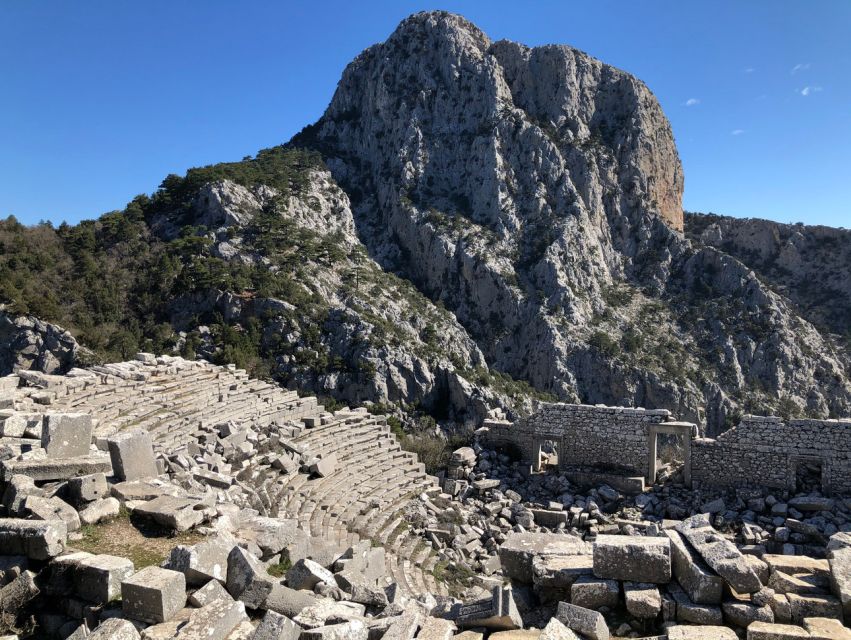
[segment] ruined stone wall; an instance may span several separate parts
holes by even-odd
[[[822,489],[837,492],[851,492],[851,420],[792,420],[786,423],[776,417],[745,416],[738,426],[722,434],[717,439],[697,439],[692,444],[692,480],[699,484],[728,486],[749,484],[795,490],[796,467],[801,461],[813,460],[822,461]]]
[[[534,463],[538,448],[543,441],[552,440],[558,444],[559,467],[588,467],[620,471],[644,475],[647,469],[649,450],[647,425],[665,422],[671,414],[666,410],[651,410],[616,407],[563,404],[548,404],[535,414],[519,421],[512,426],[491,427],[492,433],[488,435],[492,443],[505,445],[509,443],[517,447],[522,453],[524,460]]]

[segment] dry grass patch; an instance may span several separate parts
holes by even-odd
[[[92,553],[114,555],[128,558],[133,562],[136,570],[153,565],[159,565],[169,554],[172,548],[178,545],[191,545],[204,540],[205,536],[192,531],[178,534],[173,534],[143,521],[136,521],[123,511],[118,517],[93,525],[82,526],[82,539],[70,544],[76,549]]]

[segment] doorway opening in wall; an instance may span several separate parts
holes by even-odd
[[[559,465],[559,457],[558,442],[554,440],[544,440],[540,445],[538,457],[539,462],[538,467],[541,472],[545,472],[551,469],[557,470]]]
[[[657,453],[656,472],[656,478],[650,481],[663,482],[673,479],[678,480],[677,475],[681,476],[686,459],[686,436],[680,433],[666,433],[662,432],[657,434],[656,449]]]
[[[795,472],[795,490],[799,493],[821,492],[823,484],[823,464],[821,459],[813,458],[811,459],[801,459],[797,461]]]

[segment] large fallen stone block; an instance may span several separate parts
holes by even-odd
[[[830,580],[831,590],[841,603],[845,619],[851,622],[851,548],[840,548],[831,552],[831,558],[829,559],[830,573]]]
[[[328,598],[316,599],[314,604],[303,609],[293,617],[294,622],[307,629],[315,629],[336,622],[343,622],[351,620],[361,620],[365,614],[365,606],[347,601],[336,601]]]
[[[149,566],[125,579],[121,584],[122,609],[126,617],[152,624],[168,621],[186,604],[186,584],[184,574],[155,566]]]
[[[417,610],[405,612],[393,619],[381,637],[384,640],[413,640],[419,626],[421,617],[420,613]]]
[[[140,640],[140,635],[133,624],[129,621],[118,618],[109,618],[101,623],[92,633],[87,636],[87,640]]]
[[[791,575],[809,574],[827,580],[830,574],[830,566],[828,560],[799,555],[786,555],[766,554],[761,558],[768,566],[772,573],[778,571]]]
[[[811,640],[851,640],[851,629],[846,627],[838,620],[827,618],[820,618],[812,617],[803,619],[803,626],[810,634]]]
[[[536,557],[573,556],[590,556],[592,552],[591,545],[576,536],[560,534],[532,533],[510,533],[499,549],[499,556],[504,574],[513,580],[527,584],[532,584],[534,579],[534,571],[533,562]]]
[[[538,637],[537,640],[580,640],[578,636],[561,622],[556,618],[551,618]]]
[[[41,444],[49,458],[70,458],[89,455],[92,438],[92,420],[90,415],[79,413],[49,413],[44,416]]]
[[[344,623],[324,626],[302,631],[301,640],[367,640],[369,636],[365,623],[359,620],[351,620]]]
[[[133,511],[134,515],[139,515],[150,518],[162,526],[180,532],[186,531],[204,522],[210,514],[210,508],[194,499],[163,495],[136,507]]]
[[[461,605],[454,614],[453,619],[456,625],[461,628],[483,627],[496,630],[508,630],[522,628],[523,624],[518,610],[513,598],[513,593],[511,587],[494,587],[490,598],[486,598],[475,602]]]
[[[0,463],[2,471],[2,479],[6,481],[16,474],[20,474],[28,476],[36,482],[58,480],[67,480],[77,476],[98,473],[112,474],[112,469],[109,457],[101,454],[92,454],[65,459],[40,459],[6,460]]]
[[[337,458],[336,454],[332,453],[329,455],[319,459],[310,466],[310,473],[320,477],[327,477],[335,472],[337,463]]]
[[[236,546],[236,542],[230,535],[223,534],[191,546],[179,545],[172,549],[169,556],[164,564],[165,567],[183,573],[186,577],[187,584],[196,586],[207,583],[211,579],[217,580],[224,584],[227,580],[228,557],[231,551]]]
[[[747,640],[811,640],[811,634],[802,627],[792,625],[762,622],[754,622],[747,627]]]
[[[665,537],[606,535],[599,535],[593,545],[593,564],[594,574],[601,578],[640,582],[667,583],[671,578],[671,561],[670,540]]]
[[[768,605],[756,606],[758,605],[746,602],[733,601],[722,603],[722,608],[724,619],[726,623],[737,627],[746,628],[754,622],[774,622],[773,612]]]
[[[304,589],[312,591],[317,584],[321,582],[331,585],[336,584],[333,573],[332,573],[317,563],[309,559],[303,559],[296,562],[289,570],[286,575],[286,581],[288,586],[294,589]]]
[[[574,582],[570,589],[570,603],[580,607],[595,610],[605,607],[612,609],[618,606],[620,592],[619,583],[615,580],[608,580],[587,576],[583,576]]]
[[[723,621],[723,615],[720,605],[704,604],[700,604],[692,602],[686,593],[681,589],[677,583],[672,583],[667,586],[667,591],[673,599],[676,605],[675,617],[677,622],[713,626],[721,625]]]
[[[581,577],[593,576],[593,556],[589,554],[568,556],[562,555],[543,555],[535,556],[533,560],[533,583],[536,588],[545,590],[560,589],[568,589]]]
[[[74,585],[77,595],[96,604],[104,604],[121,597],[121,586],[124,580],[134,573],[134,566],[132,561],[126,558],[104,554],[99,554],[80,560],[74,570]]]
[[[304,610],[317,604],[320,600],[313,593],[292,589],[276,582],[272,587],[264,602],[263,607],[268,610],[274,611],[283,615],[293,618]]]
[[[679,625],[667,628],[667,636],[668,640],[739,640],[733,630],[726,627],[718,626],[691,626]]]
[[[649,619],[657,617],[661,610],[662,604],[661,595],[657,586],[651,583],[642,583],[624,582],[624,588],[625,604],[628,612],[637,618],[644,619]]]
[[[801,624],[805,618],[817,617],[843,619],[842,607],[838,599],[832,596],[824,595],[804,595],[791,593],[786,595],[789,601],[791,612],[791,622],[794,624]]]
[[[109,496],[109,488],[107,483],[105,474],[101,473],[96,473],[69,479],[68,484],[68,491],[71,502],[79,507],[85,504],[99,500]]]
[[[41,488],[37,487],[33,479],[25,475],[17,474],[12,476],[7,481],[6,486],[2,495],[2,504],[7,507],[7,516],[17,516],[24,515],[25,511],[24,503],[29,496],[43,496],[44,492]]]
[[[175,640],[224,640],[244,621],[248,619],[245,610],[245,606],[243,602],[231,600],[217,600],[193,612],[189,620],[177,633]]]
[[[267,573],[265,568],[259,560],[248,551],[240,547],[234,547],[228,557],[226,588],[232,597],[245,603],[247,607],[254,609],[261,608],[276,581]]]
[[[423,622],[417,637],[418,640],[451,640],[455,634],[456,626],[452,621],[438,618],[426,617]]]
[[[120,433],[111,437],[107,441],[114,474],[118,479],[128,481],[143,479],[157,476],[159,474],[154,456],[151,435],[145,430],[133,430]]]
[[[120,512],[121,506],[117,499],[110,497],[109,497],[89,503],[84,509],[79,510],[79,517],[82,524],[86,525],[93,524],[118,516]]]
[[[707,516],[694,516],[685,520],[676,529],[713,570],[725,580],[739,593],[753,593],[761,589],[762,585],[757,575],[733,543],[727,540],[710,525]]]
[[[15,578],[10,580],[0,588],[0,620],[4,621],[10,619],[14,620],[23,610],[25,606],[39,595],[40,591],[35,582],[36,574],[31,571],[25,570]]]
[[[58,497],[53,497],[49,498],[34,496],[28,496],[24,504],[25,508],[33,519],[51,521],[60,520],[66,524],[67,531],[70,533],[80,529],[81,523],[78,513],[73,507]]]
[[[720,604],[722,597],[723,581],[705,562],[682,537],[676,530],[666,530],[665,533],[671,541],[672,572],[674,577],[693,602],[700,604]]]
[[[568,603],[560,602],[555,616],[560,622],[573,631],[592,640],[609,640],[610,635],[604,618],[600,613]]]
[[[233,599],[219,580],[212,579],[202,587],[196,590],[188,597],[188,601],[192,606],[200,608],[218,599]]]
[[[295,623],[287,617],[273,611],[267,611],[257,627],[252,640],[299,640],[302,629]]]
[[[63,553],[67,539],[67,527],[63,521],[53,521],[31,520],[8,518],[0,520],[0,547],[4,554],[21,554],[35,560],[45,560]]]
[[[256,543],[263,553],[263,557],[267,558],[286,550],[291,560],[296,561],[307,553],[309,542],[309,536],[303,531],[299,529],[297,520],[291,519],[256,516],[242,523],[237,533],[239,538]]]

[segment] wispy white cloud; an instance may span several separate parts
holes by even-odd
[[[812,64],[808,63],[798,63],[791,69],[790,73],[795,74],[799,72],[809,70]]]
[[[731,135],[736,136],[737,136],[741,135],[745,133],[745,130],[743,129],[735,129],[731,131]]]
[[[823,91],[821,86],[806,86],[801,89],[798,92],[801,96],[806,97],[814,93]]]
[[[690,98],[683,104],[687,107],[691,107],[700,104],[700,99],[694,98]]]
[[[751,74],[755,72],[757,70],[753,67],[747,67],[743,69],[742,72],[746,74]]]

